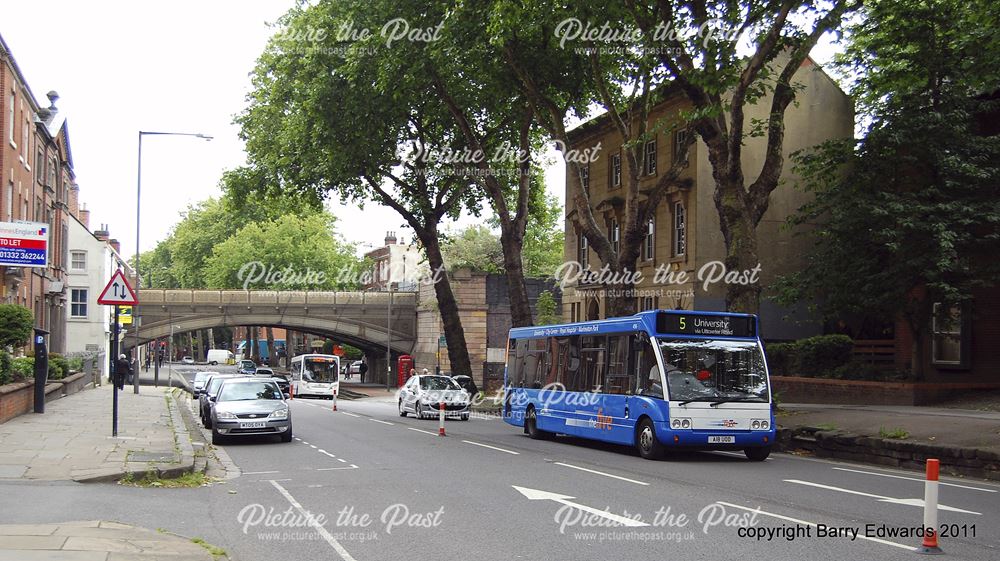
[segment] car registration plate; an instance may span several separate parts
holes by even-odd
[[[266,422],[241,422],[239,427],[243,429],[262,428],[266,427]]]
[[[708,436],[708,443],[735,443],[735,436]]]

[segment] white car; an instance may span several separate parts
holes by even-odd
[[[194,364],[195,362],[193,358],[189,356],[185,356],[181,358],[181,363],[186,364]]]
[[[440,414],[440,404],[444,402],[445,416],[450,417],[458,416],[464,422],[470,418],[470,395],[463,389],[450,377],[438,375],[417,375],[410,378],[399,391],[398,404],[399,415],[404,418],[410,411],[419,419],[429,416],[436,417]]]

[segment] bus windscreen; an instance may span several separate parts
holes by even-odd
[[[331,383],[338,381],[338,364],[336,360],[330,358],[310,357],[306,357],[303,361],[303,369],[302,378],[304,382],[325,383]]]
[[[659,343],[663,358],[670,400],[720,403],[737,401],[750,402],[767,402],[769,396],[764,358],[758,343],[720,340],[691,340],[661,338]]]

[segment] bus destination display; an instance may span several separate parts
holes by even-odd
[[[664,333],[711,336],[744,337],[756,337],[754,317],[718,315],[660,313],[657,317],[657,332]]]

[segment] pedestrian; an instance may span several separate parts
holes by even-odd
[[[362,361],[359,367],[359,381],[360,383],[364,383],[365,373],[367,372],[368,368],[366,362]]]
[[[115,364],[114,381],[115,384],[119,389],[123,389],[125,382],[131,383],[131,365],[124,353],[119,355],[119,356]]]
[[[423,368],[422,373],[423,376],[425,376],[429,375],[429,372],[427,368]]]

